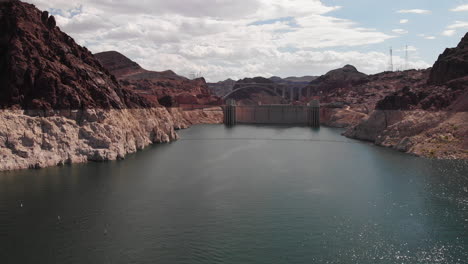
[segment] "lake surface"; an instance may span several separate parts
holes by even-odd
[[[242,126],[227,128],[221,125],[206,125],[180,131],[182,140],[166,145],[157,145],[129,157],[123,161],[77,165],[35,170],[0,173],[0,263],[263,263],[468,263],[468,163],[458,161],[438,161],[419,158],[342,137],[339,130],[323,128],[316,130],[305,128]]]

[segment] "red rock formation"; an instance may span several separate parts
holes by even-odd
[[[467,35],[456,48],[446,50],[439,58],[430,72],[430,76],[426,77],[412,84],[408,83],[401,89],[387,96],[378,102],[375,109],[367,119],[347,130],[345,135],[354,138],[371,141],[378,145],[394,148],[404,152],[408,152],[418,155],[435,158],[455,158],[468,159],[468,73],[467,69],[468,61]]]
[[[101,65],[87,49],[77,45],[73,39],[56,27],[55,19],[46,12],[41,12],[32,5],[18,1],[0,2],[0,108],[7,108],[11,107],[27,109],[39,109],[43,110],[62,109],[109,108],[145,107],[154,105],[120,86],[116,79],[105,69]]]
[[[132,91],[121,86],[115,77],[109,73],[87,49],[79,46],[55,25],[55,20],[48,13],[37,10],[33,5],[15,1],[0,1],[0,171],[29,168],[39,168],[70,163],[123,159],[127,153],[132,153],[153,143],[169,142],[177,139],[176,129],[185,128],[192,124],[201,123],[218,123],[222,121],[222,109],[184,111],[178,108],[167,109],[156,104],[157,100],[148,101]]]
[[[173,106],[179,104],[216,105],[221,103],[220,98],[214,96],[208,88],[206,81],[202,78],[191,80],[176,74],[171,70],[160,72],[144,70],[140,65],[121,54],[115,51],[109,51],[95,54],[95,56],[102,64],[106,68],[119,79],[122,85],[150,101],[155,102],[163,101],[166,106]]]
[[[361,79],[357,84],[352,84],[344,88],[325,90],[321,95],[320,99],[322,103],[334,105],[348,106],[360,112],[368,114],[376,107],[377,102],[405,87],[422,85],[426,83],[428,71],[412,70],[401,72],[385,72],[373,75],[369,75],[365,79]]]
[[[468,75],[468,32],[456,48],[449,48],[445,50],[443,54],[441,54],[436,62],[432,68],[428,83],[430,84],[437,85],[444,84],[451,80]]]
[[[106,68],[114,75],[120,79],[132,79],[136,80],[145,79],[161,79],[184,80],[188,80],[187,78],[180,76],[169,70],[161,72],[151,71],[146,70],[142,68],[139,64],[131,60],[122,54],[116,51],[109,51],[93,54],[102,64]]]

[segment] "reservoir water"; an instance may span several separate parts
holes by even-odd
[[[419,158],[342,137],[339,130],[324,128],[319,129],[278,127],[203,125],[180,131],[181,140],[170,144],[153,146],[122,161],[76,165],[44,169],[0,173],[0,263],[217,263],[369,263],[468,263],[468,163],[461,161],[442,161]]]

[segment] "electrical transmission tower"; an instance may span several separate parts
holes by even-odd
[[[408,45],[406,45],[405,52],[405,70],[409,70],[409,58],[408,49]]]
[[[202,72],[200,71],[198,72],[192,72],[189,74],[189,78],[192,80],[199,78],[203,77],[202,76]]]
[[[393,51],[392,47],[390,47],[390,51],[389,66],[389,71],[393,72],[394,71],[393,58]]]

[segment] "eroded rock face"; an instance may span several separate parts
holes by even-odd
[[[163,108],[154,108],[150,109],[139,109],[85,110],[75,111],[74,118],[66,117],[59,115],[44,117],[25,115],[23,110],[0,110],[0,170],[6,170],[30,168],[39,168],[67,163],[73,163],[89,161],[115,160],[124,158],[126,154],[142,149],[152,143],[168,142],[177,139],[171,115]]]
[[[157,106],[121,87],[115,78],[105,69],[101,65],[87,49],[77,45],[73,39],[61,31],[56,25],[55,18],[46,12],[41,12],[32,5],[18,1],[0,2],[0,13],[4,14],[0,18],[0,108],[40,109],[44,110],[61,109],[84,109],[88,108],[117,109]]]
[[[360,122],[368,117],[366,114],[349,109],[343,108],[334,108],[322,107],[321,110],[320,120],[322,125],[338,128],[347,128],[347,127],[359,124]]]
[[[194,124],[205,123],[221,123],[223,115],[221,109],[183,111],[177,108],[169,109],[160,106],[159,108],[137,109],[115,109],[107,110],[101,109],[73,110],[66,114],[62,112],[45,117],[26,115],[23,110],[0,110],[0,171],[31,168],[40,168],[71,163],[124,159],[127,154],[140,150],[153,143],[166,143],[177,139],[176,129],[186,128]]]
[[[381,146],[393,148],[400,151],[431,158],[456,159],[468,159],[468,146],[464,143],[468,134],[468,112],[462,112],[433,111],[415,110],[409,111],[395,110],[377,110],[372,113],[368,119],[357,125],[347,130],[344,135],[352,138],[369,141]]]
[[[468,32],[456,48],[449,48],[445,50],[443,54],[441,54],[432,69],[428,83],[434,85],[439,85],[444,84],[449,81],[468,75]]]
[[[378,145],[394,148],[401,151],[432,158],[451,158],[468,159],[468,146],[467,142],[468,130],[468,57],[467,34],[456,48],[448,49],[441,55],[428,76],[425,72],[412,82],[404,81],[402,77],[399,82],[405,85],[377,101],[375,111],[371,112],[369,117],[358,124],[348,129],[345,133],[347,137],[371,141]],[[387,85],[388,81],[381,84]]]
[[[76,44],[73,39],[61,31],[56,25],[55,19],[46,12],[39,11],[32,5],[18,1],[0,1],[0,170],[7,170],[44,167],[78,162],[123,159],[126,154],[134,152],[151,144],[167,142],[178,139],[174,129],[185,128],[196,123],[220,123],[222,119],[222,112],[201,110],[185,111],[178,109],[167,109],[158,105],[157,100],[150,100],[131,90],[121,86],[115,77],[108,72],[88,50]]]

